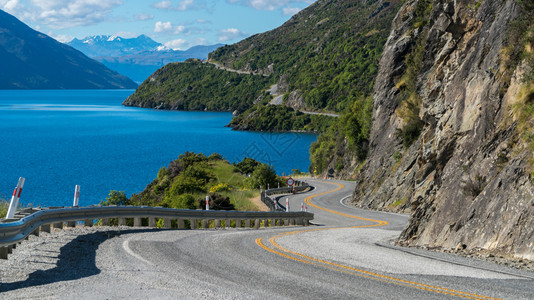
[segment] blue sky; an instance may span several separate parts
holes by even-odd
[[[273,29],[281,25],[297,12],[313,3],[316,0],[0,0],[0,8],[18,18],[34,29],[49,35],[62,42],[94,35],[116,35],[124,37],[135,37],[143,33],[170,48],[184,50],[194,45],[231,44],[251,35]]]

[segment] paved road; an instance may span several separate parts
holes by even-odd
[[[457,298],[484,299],[498,298],[517,299],[534,299],[534,274],[514,270],[450,255],[394,247],[389,244],[399,233],[407,222],[407,216],[360,210],[345,206],[340,202],[355,188],[351,182],[310,181],[316,188],[310,193],[290,196],[290,207],[299,209],[303,201],[311,212],[315,213],[314,226],[255,230],[247,229],[179,231],[130,230],[109,234],[93,246],[96,254],[87,258],[79,257],[74,261],[84,267],[77,270],[70,262],[67,254],[56,263],[65,267],[66,272],[36,271],[29,279],[4,285],[6,299],[21,295],[29,297],[92,298],[173,298],[248,299],[252,298],[297,299],[451,299]],[[58,275],[58,280],[41,280]],[[69,251],[67,245],[61,248],[61,252]]]

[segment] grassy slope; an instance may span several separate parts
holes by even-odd
[[[251,190],[247,188],[246,181],[248,177],[235,171],[235,167],[227,161],[221,160],[212,160],[205,162],[196,162],[193,173],[205,172],[205,181],[195,179],[191,180],[188,191],[176,192],[176,184],[182,182],[193,176],[187,176],[183,177],[186,168],[179,169],[177,160],[170,164],[167,168],[163,168],[158,173],[158,177],[155,179],[141,193],[132,195],[130,204],[137,205],[159,206],[177,208],[194,208],[180,205],[180,201],[175,200],[183,194],[191,195],[195,201],[194,205],[196,205],[196,200],[203,198],[209,193],[210,188],[222,183],[228,185],[231,189],[227,191],[222,191],[217,193],[230,198],[230,202],[234,205],[236,210],[259,211],[258,207],[249,200],[259,195],[259,190]],[[198,178],[203,177],[199,174]]]

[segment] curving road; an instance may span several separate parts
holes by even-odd
[[[389,242],[397,237],[407,221],[407,216],[355,209],[341,203],[355,187],[353,182],[309,181],[316,188],[308,193],[289,196],[290,207],[299,209],[304,202],[315,215],[314,226],[252,230],[248,229],[180,231],[176,230],[129,230],[110,233],[95,245],[94,256],[80,257],[70,264],[67,254],[56,263],[68,271],[56,280],[41,281],[60,272],[46,271],[32,273],[28,279],[0,285],[1,298],[29,297],[90,298],[126,298],[245,299],[255,298],[296,299],[452,299],[456,298],[483,299],[503,298],[512,299],[534,299],[534,274],[446,254],[394,247]],[[84,267],[76,270],[76,263]],[[285,195],[280,202],[285,205]]]

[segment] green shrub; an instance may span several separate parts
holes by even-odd
[[[254,171],[250,179],[250,188],[255,189],[259,188],[261,185],[264,189],[268,185],[271,187],[276,187],[281,180],[278,177],[273,167],[269,165],[265,164],[260,164]]]
[[[245,175],[248,175],[253,173],[254,171],[261,163],[251,158],[245,157],[244,157],[242,161],[236,164],[235,163],[236,171],[237,171]]]
[[[7,212],[9,208],[9,204],[6,200],[2,199],[0,199],[0,218],[4,218],[7,214]]]
[[[115,205],[119,206],[130,205],[129,200],[126,196],[125,192],[124,191],[120,191],[112,190],[109,194],[105,201],[101,200],[100,205],[105,206]]]
[[[169,195],[165,198],[163,206],[164,207],[180,209],[194,209],[196,208],[195,197],[191,194],[183,194],[179,195]]]

